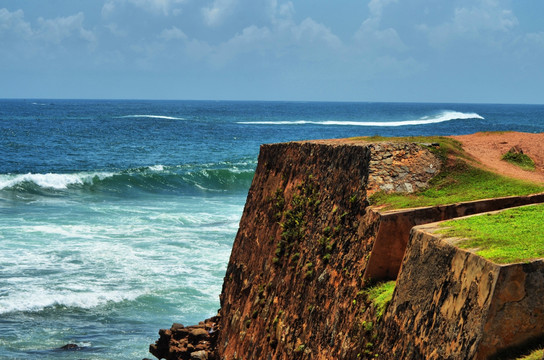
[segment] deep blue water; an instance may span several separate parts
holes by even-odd
[[[255,167],[260,144],[295,140],[373,135],[393,136],[466,134],[481,131],[511,130],[529,132],[544,132],[544,105],[522,105],[378,103],[175,101],[24,100],[0,100],[0,358],[135,359],[146,357],[148,344],[156,340],[158,328],[170,327],[172,322],[193,323],[215,314],[219,306],[218,297],[232,244]],[[58,351],[66,343],[78,343],[84,349],[74,352]]]

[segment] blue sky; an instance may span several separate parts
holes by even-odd
[[[103,0],[0,0],[0,98],[194,99],[243,100],[475,102],[544,104],[544,1],[540,0],[361,0]]]

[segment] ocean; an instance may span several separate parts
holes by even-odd
[[[158,330],[179,322],[189,326],[217,313],[222,282],[248,190],[255,170],[260,144],[299,140],[373,135],[392,136],[468,134],[480,131],[503,131],[544,132],[544,105],[501,105],[479,104],[292,102],[45,100],[0,100],[0,359],[140,359],[151,356],[146,349],[158,338]],[[76,352],[58,349],[69,343],[78,344]]]

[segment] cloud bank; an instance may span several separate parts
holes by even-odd
[[[305,93],[304,97],[322,97],[341,98],[342,94],[359,92],[362,98],[369,98],[376,92],[397,97],[415,87],[425,94],[447,94],[438,84],[448,81],[450,88],[460,93],[463,80],[469,81],[475,77],[490,78],[494,73],[504,75],[505,69],[520,64],[518,78],[526,76],[526,82],[543,59],[544,29],[527,27],[510,2],[499,0],[456,0],[446,3],[429,0],[415,0],[409,4],[399,0],[371,0],[364,2],[336,4],[278,0],[106,0],[68,6],[60,9],[55,16],[44,5],[31,8],[22,3],[13,3],[0,0],[0,63],[5,69],[44,68],[48,66],[75,71],[84,69],[92,73],[115,72],[116,76],[133,76],[145,74],[151,79],[166,79],[172,89],[175,80],[196,89],[239,80],[237,97],[248,96],[256,87],[265,95],[267,85],[277,98],[281,88],[288,96]],[[448,78],[447,72],[456,73],[455,77]],[[219,96],[226,96],[224,86]],[[196,83],[197,76],[203,85]]]

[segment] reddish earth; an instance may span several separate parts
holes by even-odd
[[[498,133],[479,133],[452,137],[462,143],[465,150],[485,167],[489,168],[503,175],[536,182],[544,182],[544,133],[534,134],[530,133],[510,132]],[[514,146],[519,146],[525,154],[532,158],[536,166],[536,171],[525,171],[514,165],[502,160],[500,158]]]

